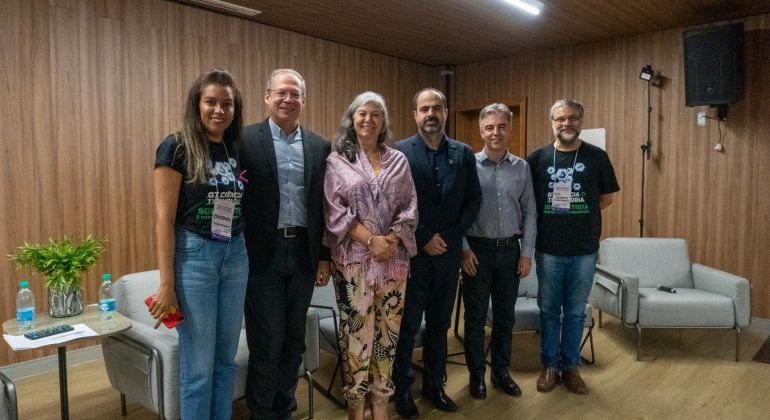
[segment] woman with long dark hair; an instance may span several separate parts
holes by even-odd
[[[407,159],[402,153],[384,144],[390,140],[389,120],[384,98],[373,92],[364,92],[356,97],[342,117],[339,131],[334,140],[337,150],[329,155],[324,183],[326,234],[325,244],[332,249],[333,279],[337,294],[340,313],[340,347],[344,364],[344,397],[348,401],[349,419],[363,419],[366,397],[370,400],[373,420],[388,419],[387,402],[394,391],[391,376],[403,308],[410,257],[416,254],[415,232],[417,220],[417,201],[414,184]]]
[[[242,97],[230,73],[222,69],[213,69],[201,75],[188,92],[181,128],[167,137],[157,149],[154,174],[154,190],[156,217],[155,225],[161,283],[149,310],[159,324],[170,313],[181,310],[186,318],[177,328],[179,336],[181,419],[230,419],[235,368],[234,358],[238,345],[248,272],[248,261],[243,236],[240,203],[244,188],[238,155],[242,118]]]

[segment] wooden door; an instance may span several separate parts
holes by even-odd
[[[492,102],[482,104],[474,104],[463,106],[458,106],[454,114],[455,130],[455,138],[468,144],[473,148],[474,152],[478,152],[482,150],[484,146],[479,127],[479,112],[487,105]],[[512,153],[522,158],[526,158],[526,96],[517,101],[511,100],[495,101],[507,105],[513,113],[511,131],[511,135],[508,144],[508,150]]]

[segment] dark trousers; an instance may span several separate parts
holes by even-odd
[[[465,346],[466,364],[471,375],[483,376],[485,372],[484,345],[485,328],[490,297],[492,298],[493,320],[491,341],[492,371],[494,375],[510,367],[512,332],[515,321],[515,305],[519,287],[518,266],[520,251],[518,242],[506,246],[500,247],[467,237],[468,243],[478,259],[477,272],[475,277],[463,272],[463,285],[462,289],[465,308],[464,316]]]
[[[451,321],[451,316],[459,275],[460,257],[459,253],[450,251],[444,254],[432,257],[421,251],[411,260],[410,277],[407,282],[404,311],[402,318],[393,371],[393,380],[397,393],[407,392],[414,381],[414,373],[412,367],[412,355],[415,343],[415,337],[419,330],[424,313],[426,324],[423,348],[423,389],[442,389],[446,371],[447,343],[447,334]]]
[[[288,418],[297,407],[295,396],[299,368],[305,348],[305,322],[314,286],[314,274],[310,267],[307,237],[303,234],[293,238],[280,237],[276,240],[273,260],[263,269],[251,267],[249,275],[245,305],[245,316],[247,339],[249,350],[249,366],[246,387],[246,400],[253,419]]]

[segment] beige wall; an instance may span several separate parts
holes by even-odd
[[[554,99],[567,96],[581,100],[586,108],[584,128],[607,128],[607,149],[614,164],[621,188],[612,207],[605,211],[604,236],[639,236],[641,176],[641,146],[646,140],[646,122],[647,92],[645,82],[637,78],[641,68],[648,63],[664,77],[662,87],[652,87],[652,119],[653,153],[648,165],[645,205],[645,236],[685,237],[689,243],[691,260],[747,277],[753,285],[752,315],[770,319],[770,195],[764,185],[770,178],[770,71],[770,15],[745,18],[745,99],[729,107],[727,120],[721,123],[724,153],[713,151],[719,135],[716,120],[709,120],[706,127],[696,127],[696,113],[703,110],[715,117],[715,109],[685,106],[682,29],[653,33],[593,44],[563,48],[457,67],[457,104],[521,97],[528,97],[527,151],[532,151],[554,139],[547,114]]]

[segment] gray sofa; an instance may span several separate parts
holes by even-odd
[[[601,313],[605,312],[621,320],[623,325],[637,329],[637,360],[641,360],[642,330],[646,328],[711,328],[734,329],[736,333],[736,362],[740,359],[740,332],[750,325],[750,285],[747,279],[695,263],[690,263],[687,244],[684,239],[664,238],[609,238],[601,242],[597,272],[590,299],[593,306],[600,310],[599,322],[601,327]],[[675,293],[657,289],[659,285],[675,289]]]
[[[113,294],[116,299],[117,311],[133,321],[132,328],[123,333],[102,339],[102,349],[108,376],[112,387],[121,392],[121,407],[124,417],[126,397],[156,413],[163,419],[179,419],[179,368],[177,332],[162,326],[156,330],[154,323],[143,300],[156,292],[160,281],[159,271],[155,270],[126,275],[113,284]],[[309,395],[310,419],[313,415],[312,393],[312,373],[319,366],[318,314],[312,309],[308,312],[306,328],[306,351],[298,375],[307,377],[309,384]],[[235,361],[237,365],[233,395],[236,400],[244,397],[248,362],[248,349],[243,324]]]

